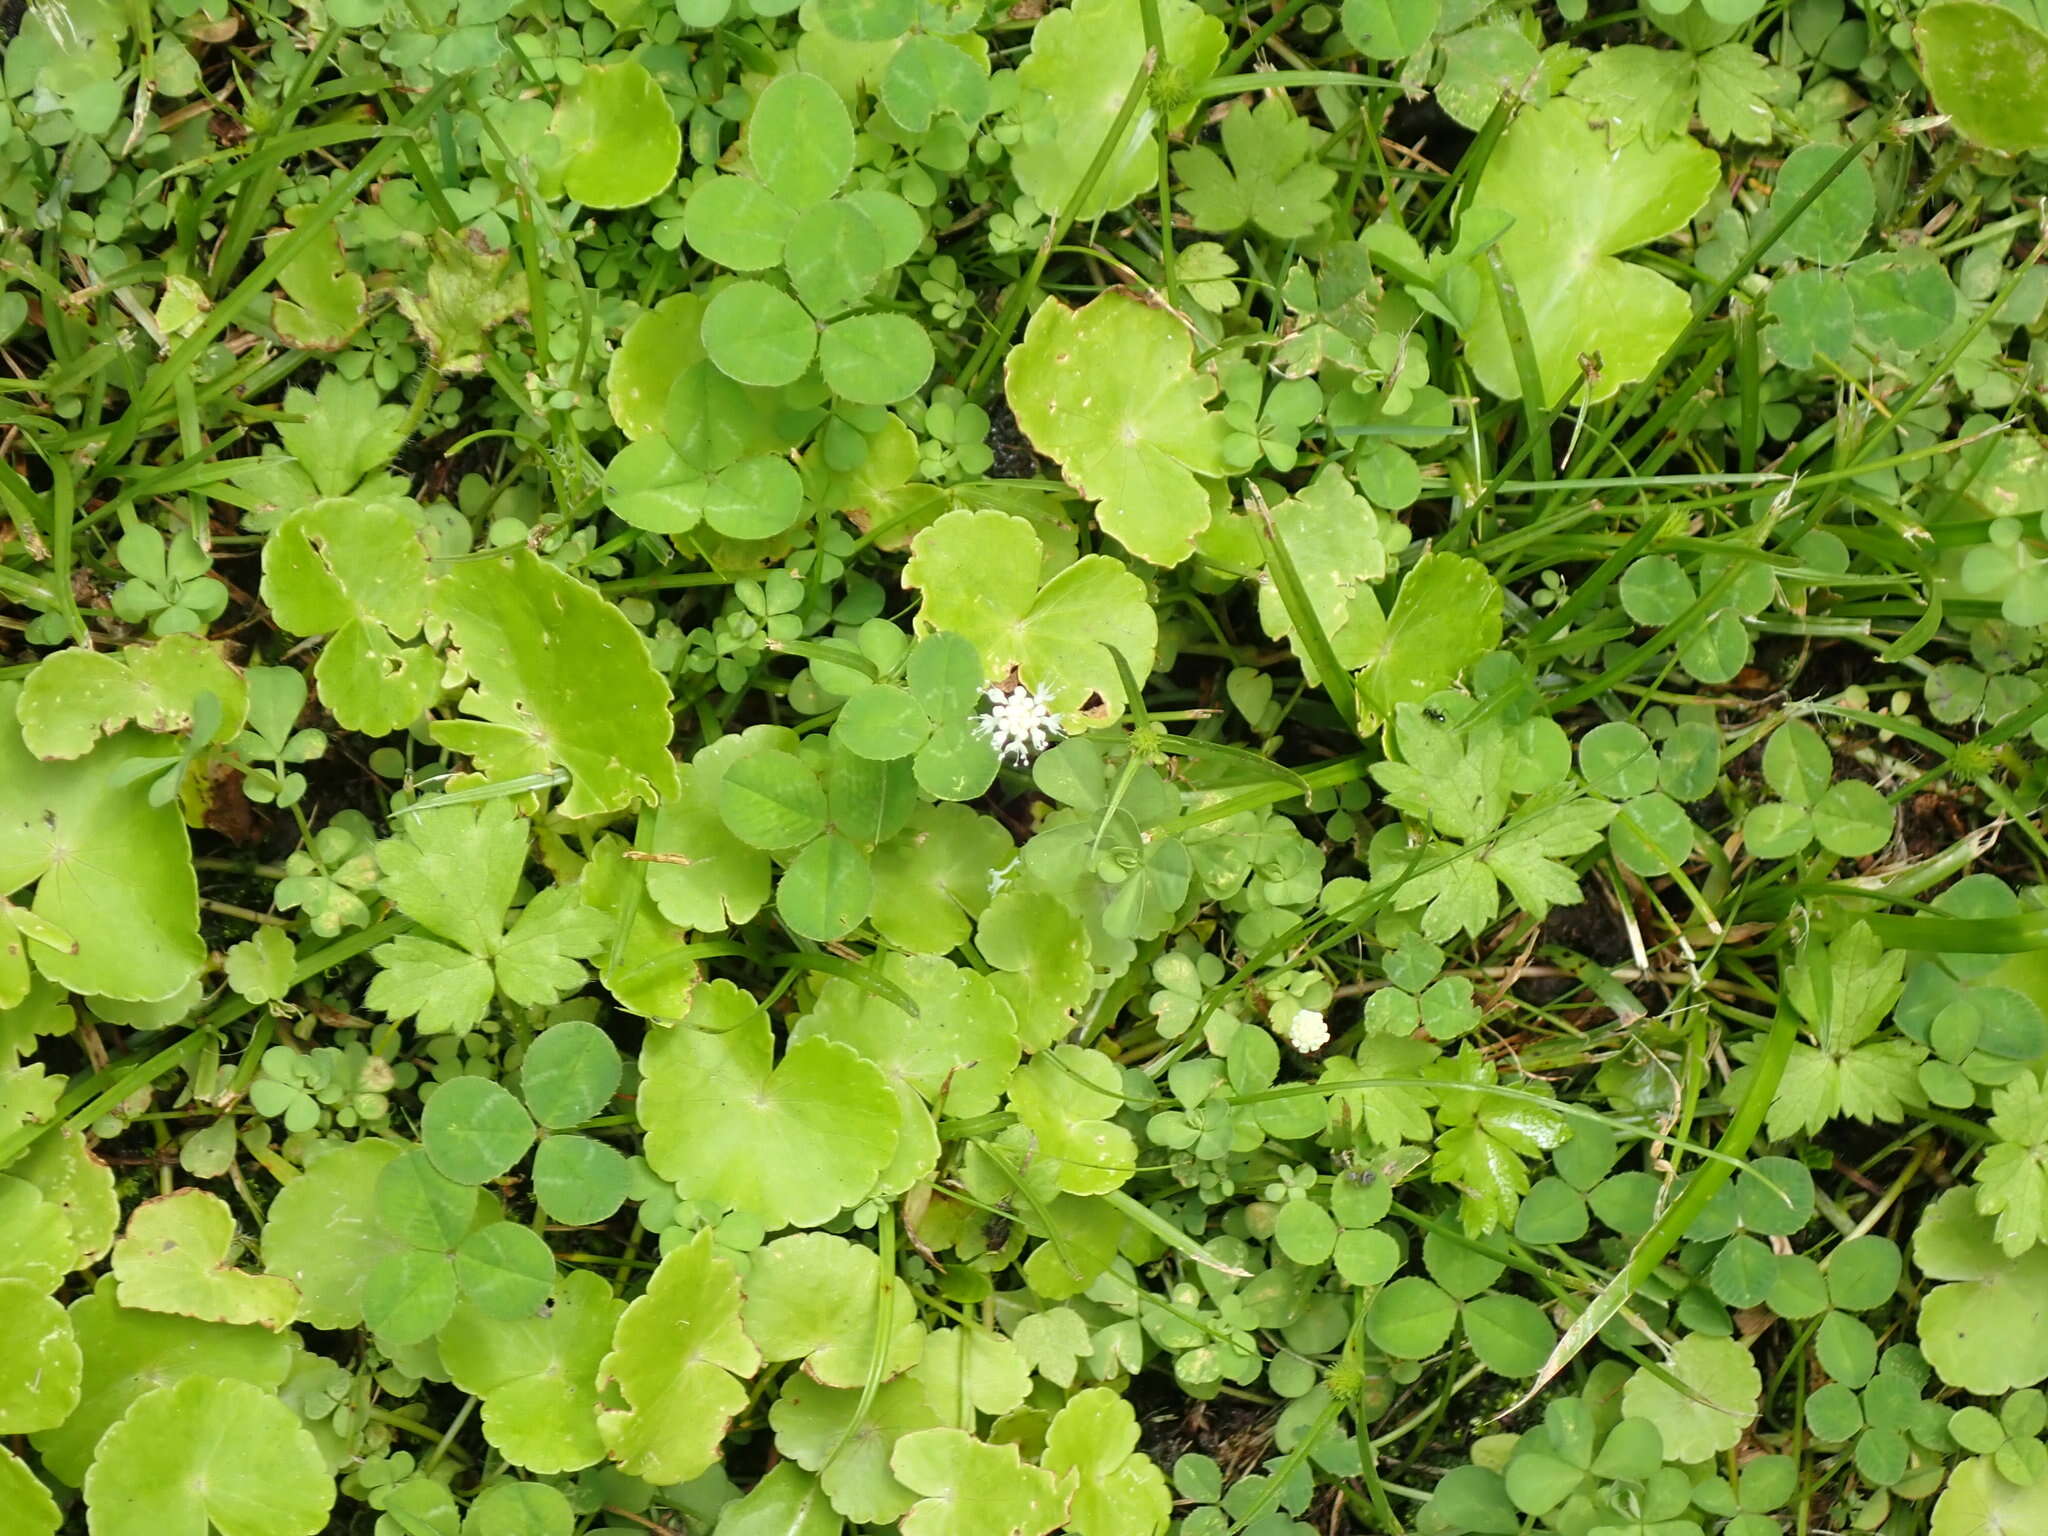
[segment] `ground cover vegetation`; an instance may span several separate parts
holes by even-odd
[[[578,1531],[905,1536],[1793,1536],[2035,1536],[2048,1529],[2048,839],[2048,350],[2048,16],[2034,0],[1545,0],[802,0],[27,0],[0,24],[0,1527],[11,1536],[567,1536]]]

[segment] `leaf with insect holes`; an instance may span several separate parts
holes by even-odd
[[[234,1217],[225,1202],[208,1192],[189,1188],[139,1204],[131,1211],[123,1237],[113,1246],[112,1265],[122,1306],[173,1313],[203,1321],[258,1325],[277,1332],[297,1317],[301,1303],[297,1287],[287,1278],[246,1272],[229,1263],[235,1235]]]
[[[1670,235],[1702,208],[1718,181],[1719,161],[1706,147],[1680,138],[1652,148],[1637,140],[1611,147],[1582,104],[1556,99],[1520,115],[1506,132],[1469,197],[1469,207],[1507,213],[1514,220],[1495,248],[1518,295],[1544,405],[1597,402],[1645,376],[1685,325],[1691,312],[1683,289],[1645,267],[1618,260],[1620,253]],[[1523,393],[1504,310],[1490,282],[1482,290],[1479,321],[1467,339],[1474,371],[1487,388],[1504,399],[1519,399]]]
[[[1217,387],[1215,379],[1192,366],[1192,337],[1175,314],[1114,290],[1075,311],[1056,298],[1042,302],[1006,363],[1006,392],[1020,426],[1038,449],[1059,462],[1071,484],[1097,502],[1096,515],[1103,528],[1134,554],[1157,565],[1174,566],[1186,559],[1211,518],[1209,482],[1223,475],[1224,418],[1205,407]]]
[[[213,643],[192,635],[173,635],[152,644],[130,646],[116,652],[67,649],[46,656],[27,677],[16,707],[25,745],[37,756],[46,760],[82,758],[102,738],[114,735],[129,724],[157,734],[190,731],[199,693],[211,693],[221,708],[212,741],[225,743],[240,731],[246,716],[247,686],[242,675]]]

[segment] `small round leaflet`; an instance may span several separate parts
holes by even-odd
[[[564,92],[554,116],[554,133],[565,149],[564,188],[572,198],[593,208],[618,209],[642,205],[662,193],[674,178],[681,155],[680,129],[658,83],[639,62],[629,59],[611,65],[585,65],[580,80]]]
[[[935,360],[932,345],[924,330],[905,315],[874,313],[838,320],[826,329],[820,347],[820,367],[826,384],[837,394],[856,403],[879,406],[891,404],[914,393],[927,380]]]
[[[778,76],[763,89],[747,126],[746,147],[754,167],[767,187],[793,206],[804,207],[833,196],[851,172],[854,158],[853,124],[835,89],[819,76],[799,72]]]
[[[795,382],[809,367],[816,345],[815,323],[795,299],[764,282],[746,278],[721,289],[706,308],[699,338],[712,362],[729,377],[741,383],[775,388]]]
[[[464,1076],[445,1082],[428,1101],[422,1120],[422,1137],[428,1157],[439,1172],[458,1183],[479,1185],[501,1176],[523,1157],[534,1139],[532,1119],[507,1090],[487,1078]]]
[[[569,1127],[596,1115],[618,1090],[622,1069],[618,1051],[602,1028],[585,1020],[566,1020],[541,1032],[528,1048],[520,1070],[520,1090],[529,1111],[541,1125],[551,1128]]]

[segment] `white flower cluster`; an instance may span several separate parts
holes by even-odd
[[[1331,1036],[1324,1014],[1320,1011],[1304,1008],[1296,1011],[1286,1031],[1287,1040],[1296,1050],[1305,1054],[1313,1054],[1327,1044]]]
[[[1019,683],[1009,687],[993,685],[983,691],[991,709],[977,723],[977,729],[987,737],[1000,755],[1022,766],[1064,734],[1057,714],[1051,709],[1051,696],[1047,691],[1030,689]]]

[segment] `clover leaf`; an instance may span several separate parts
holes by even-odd
[[[897,1100],[880,1070],[846,1046],[817,1037],[793,1042],[775,1064],[768,1015],[732,982],[720,980],[697,989],[689,1015],[675,1027],[650,1030],[641,1055],[642,1084],[637,1104],[648,1162],[685,1195],[758,1216],[769,1228],[820,1225],[866,1197],[895,1152],[898,1133]]]
[[[1612,148],[1581,105],[1560,99],[1523,113],[1508,130],[1471,194],[1470,208],[1509,214],[1514,220],[1496,247],[1518,299],[1544,403],[1600,401],[1649,373],[1691,314],[1683,289],[1643,267],[1619,261],[1619,254],[1680,229],[1705,203],[1717,183],[1720,163],[1709,149],[1685,139],[1651,148],[1636,140]],[[1474,370],[1487,388],[1503,398],[1519,398],[1524,388],[1514,361],[1508,320],[1496,290],[1484,289],[1477,326],[1467,337]]]
[[[1054,298],[1041,304],[1006,363],[1006,392],[1019,424],[1038,449],[1060,463],[1070,483],[1097,502],[1096,515],[1103,528],[1133,553],[1155,564],[1172,567],[1185,559],[1210,520],[1210,496],[1204,481],[1223,475],[1224,419],[1204,406],[1217,389],[1215,379],[1192,368],[1190,334],[1175,315],[1122,292],[1109,292],[1076,311]]]

